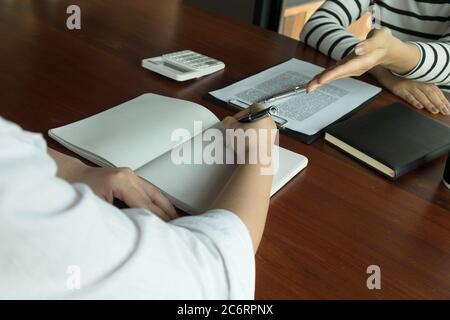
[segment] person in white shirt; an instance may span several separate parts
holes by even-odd
[[[23,131],[19,126],[0,118],[0,299],[253,299],[255,276],[254,256],[261,238],[268,209],[272,176],[260,174],[261,164],[242,165],[219,197],[211,210],[200,216],[179,217],[171,204],[155,187],[139,178],[129,168],[105,169],[90,167],[76,159],[48,149],[42,135]],[[232,117],[225,120],[229,128],[275,129],[273,121],[269,118],[243,126]],[[120,210],[111,204],[114,198],[124,201],[131,209]],[[267,142],[272,149],[272,142],[259,140],[259,144]]]

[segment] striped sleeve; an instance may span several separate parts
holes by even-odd
[[[305,25],[301,33],[300,38],[303,43],[316,49],[328,56],[336,60],[340,60],[348,55],[360,40],[345,29],[368,10],[370,5],[370,0],[327,0],[314,14]]]
[[[448,86],[450,83],[450,37],[442,38],[442,41],[436,42],[413,42],[419,49],[421,56],[419,61],[415,68],[408,73],[399,76],[412,80],[424,82],[434,83],[438,85],[444,85]]]

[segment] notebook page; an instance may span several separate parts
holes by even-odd
[[[205,107],[188,101],[166,97],[154,94],[145,94],[106,111],[80,121],[50,131],[51,136],[56,136],[59,141],[67,141],[66,145],[70,145],[102,158],[117,167],[129,167],[135,170],[170,150],[180,143],[179,141],[172,141],[171,136],[174,130],[182,128],[194,135],[194,121],[202,121],[203,128],[207,128],[218,122],[218,118]]]
[[[194,140],[201,139],[200,135],[195,138],[178,147],[138,169],[135,174],[150,182],[161,190],[171,201],[174,205],[188,213],[193,214],[201,214],[208,210],[229,181],[238,167],[238,164],[208,164],[209,159],[207,155],[201,163],[179,164],[174,163],[171,152],[178,153],[180,149],[191,150],[191,154],[194,154],[195,144]],[[279,153],[279,168],[274,177],[271,192],[271,196],[279,190],[293,178],[297,174],[307,166],[308,160],[306,157],[277,146]],[[204,142],[200,144],[204,149],[209,142]]]

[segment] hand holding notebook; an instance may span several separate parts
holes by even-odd
[[[48,135],[66,147],[100,166],[113,167],[128,167],[135,171],[137,175],[157,186],[175,205],[189,213],[201,213],[208,209],[231,177],[238,166],[226,164],[211,165],[201,161],[182,165],[174,163],[171,155],[183,149],[196,148],[198,141],[202,149],[202,141],[198,139],[204,130],[211,128],[220,128],[222,125],[219,119],[207,109],[195,103],[151,94],[145,94],[130,101],[101,113],[66,126],[50,130]],[[279,147],[279,169],[274,178],[272,188],[272,195],[291,179],[307,165],[307,158]],[[181,128],[190,136],[180,140],[172,139],[172,134]],[[195,123],[201,121],[202,128],[196,128]]]

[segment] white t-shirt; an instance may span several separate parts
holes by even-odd
[[[81,184],[72,185],[56,176],[57,166],[48,154],[45,141],[41,135],[23,131],[17,125],[0,118],[0,299],[253,299],[255,275],[254,257],[251,240],[247,229],[238,216],[223,210],[213,210],[201,216],[185,217],[166,223],[150,212],[143,209],[120,210],[94,195],[88,186]]]

